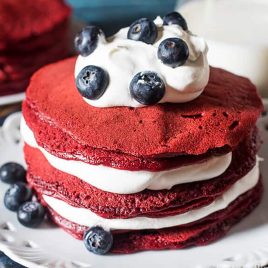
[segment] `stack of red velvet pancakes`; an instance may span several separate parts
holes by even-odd
[[[0,34],[0,96],[12,94],[24,91],[28,85],[31,75],[42,66],[46,64],[66,57],[71,54],[72,49],[68,42],[69,26],[68,20],[70,15],[70,8],[66,6],[62,0],[53,0],[49,1],[43,0],[26,0],[22,1],[12,0],[0,0],[0,23],[1,27]]]
[[[108,43],[102,44],[100,40],[94,52],[46,66],[34,74],[30,83],[23,106],[23,115],[21,131],[25,141],[25,156],[28,166],[27,180],[42,202],[46,206],[53,221],[78,239],[82,239],[92,227],[97,226],[110,233],[114,239],[109,252],[118,253],[130,253],[143,250],[182,248],[197,245],[205,245],[221,237],[236,223],[251,212],[260,201],[262,190],[257,153],[259,145],[258,131],[255,124],[263,108],[255,87],[249,80],[220,69],[210,67],[206,71],[210,72],[208,83],[193,100],[180,103],[166,101],[172,89],[165,71],[170,73],[183,71],[185,66],[191,68],[195,63],[195,58],[188,58],[186,62],[177,67],[168,67],[158,76],[165,81],[164,94],[159,101],[144,105],[145,102],[153,102],[143,90],[144,103],[138,98],[135,90],[130,86],[131,94],[126,95],[132,101],[130,105],[119,105],[111,105],[113,99],[109,99],[109,104],[105,108],[104,100],[111,94],[115,82],[119,93],[122,80],[128,79],[128,70],[133,73],[133,68],[122,67],[127,72],[123,75],[118,73],[119,82],[113,80],[112,70],[119,71],[115,68],[110,68],[108,61],[101,59],[103,66],[91,57],[101,49],[109,50]],[[143,73],[137,85],[141,91],[147,86],[152,90],[163,90],[161,82],[153,83],[157,78],[155,73],[148,75]],[[139,45],[145,48],[150,45],[132,39],[130,35],[124,44],[123,53],[125,58],[128,44],[131,52]],[[98,85],[98,76],[105,80],[109,74],[109,83],[102,83],[103,92],[97,96],[92,93],[98,86],[87,88],[93,82]],[[96,66],[81,69],[78,62],[87,60]],[[77,81],[82,77],[87,94],[82,94],[81,82]],[[74,79],[75,66],[84,75],[76,75],[76,84]],[[174,26],[160,26],[155,20],[156,27],[163,27],[166,32]],[[115,64],[120,67],[122,62],[117,57]],[[104,76],[99,76],[102,68],[107,72]],[[202,68],[207,66],[205,61],[199,62]],[[185,34],[179,25],[179,32]],[[111,42],[117,42],[116,36]],[[188,45],[190,39],[185,38]],[[185,88],[185,96],[189,93]],[[88,99],[93,105],[84,100]],[[168,50],[174,46],[167,46]],[[96,239],[97,233],[92,239]]]

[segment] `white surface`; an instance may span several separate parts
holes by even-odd
[[[128,230],[151,229],[159,229],[168,227],[184,225],[201,219],[217,211],[224,209],[239,196],[251,189],[256,185],[259,179],[259,162],[257,162],[253,169],[245,176],[239,180],[213,202],[207,206],[195,209],[182,214],[157,218],[143,217],[143,216],[126,219],[106,219],[101,217],[87,209],[74,207],[63,201],[49,196],[43,195],[43,197],[47,204],[62,217],[72,222],[89,227],[99,225],[106,229],[117,230]]]
[[[136,193],[146,189],[159,190],[164,189],[168,189],[177,184],[196,181],[207,180],[219,176],[227,169],[231,162],[232,158],[232,153],[216,157],[211,157],[208,161],[173,169],[171,170],[155,172],[145,171],[130,171],[117,169],[100,165],[91,165],[81,161],[71,160],[67,160],[54,156],[38,145],[33,133],[26,123],[23,117],[21,123],[21,133],[24,140],[28,145],[39,149],[52,166],[66,173],[73,175],[94,186],[105,191],[122,194]]]
[[[106,268],[116,267],[121,268],[143,268],[148,267],[161,268],[165,267],[172,268],[239,268],[237,267],[250,268],[268,264],[268,195],[266,191],[260,206],[250,215],[230,231],[226,237],[210,245],[202,247],[198,247],[182,250],[178,250],[147,252],[125,255],[96,256],[86,251],[81,241],[76,240],[60,229],[49,225],[44,225],[38,229],[29,229],[22,226],[17,222],[15,214],[6,210],[0,201],[0,249],[17,261],[25,265],[26,267],[77,268],[95,267]],[[22,143],[17,144],[13,141],[18,139],[19,131],[18,133],[19,118],[14,118],[9,118],[0,134],[0,150],[6,154],[0,154],[0,165],[10,160],[22,162]],[[264,141],[268,140],[268,132],[266,132],[265,127],[268,123],[268,117],[264,117],[261,121],[261,129],[263,132]],[[260,153],[264,158],[268,159],[268,145],[265,143]],[[264,180],[268,175],[268,168],[264,161],[261,165]],[[0,199],[8,186],[0,183]],[[268,180],[264,181],[266,190],[268,187]]]
[[[268,41],[267,37],[268,33],[268,0],[198,0],[196,1],[190,1],[186,3],[179,9],[187,21],[189,29],[195,33],[206,38],[209,47],[208,58],[209,65],[221,67],[242,76],[249,77],[258,88],[264,96],[268,97]]]
[[[25,93],[20,93],[16,94],[13,94],[4,96],[0,96],[0,105],[5,105],[14,103],[19,102],[20,102],[24,99],[25,95]]]
[[[129,90],[129,85],[132,79],[138,72],[147,71],[153,71],[159,74],[166,84],[166,92],[160,103],[168,102],[177,103],[190,101],[199,96],[207,84],[209,75],[209,70],[207,60],[207,45],[203,39],[183,30],[180,26],[176,25],[163,26],[162,18],[158,17],[154,22],[158,27],[158,37],[154,44],[147,44],[143,42],[127,39],[128,28],[123,28],[107,42],[101,37],[96,48],[90,55],[85,57],[79,56],[76,62],[75,73],[75,77],[86,65],[95,65],[101,67],[109,73],[109,84],[104,94],[97,100],[91,100],[84,98],[85,101],[94,106],[98,107],[127,106],[137,107],[144,106],[131,98]],[[169,67],[161,62],[157,56],[158,45],[165,39],[171,37],[177,37],[182,39],[187,43],[189,50],[189,57],[185,64],[176,68]]]

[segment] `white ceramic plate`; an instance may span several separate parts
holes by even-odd
[[[250,215],[232,229],[226,237],[210,245],[202,247],[198,247],[182,250],[156,251],[152,251],[126,255],[117,255],[97,256],[86,251],[81,241],[76,240],[59,228],[51,225],[45,224],[40,228],[36,229],[29,229],[22,226],[17,222],[15,213],[10,212],[3,207],[3,195],[8,186],[0,182],[0,249],[13,259],[27,267],[74,268],[101,267],[132,268],[136,267],[173,268],[205,268],[233,268],[260,267],[268,264],[268,194],[266,191],[260,206]],[[19,128],[20,113],[16,113],[8,117],[0,131],[0,165],[8,161],[16,161],[24,164],[22,152],[22,143],[20,139]],[[268,116],[264,116],[260,121],[260,127],[263,134],[264,140],[268,140],[268,132],[266,129],[268,125]],[[262,147],[261,156],[268,159],[268,142]],[[268,178],[268,168],[264,161],[261,166],[264,179]],[[265,183],[265,188],[268,189],[268,179]]]
[[[24,91],[23,93],[11,94],[12,95],[1,96],[0,99],[0,105],[6,105],[15,103],[20,102],[24,99],[25,95]]]

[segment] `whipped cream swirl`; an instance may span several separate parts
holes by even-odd
[[[97,46],[93,53],[85,57],[78,55],[75,68],[75,78],[83,68],[89,65],[93,65],[98,66],[107,71],[109,75],[109,84],[104,94],[98,100],[83,99],[92,106],[101,107],[125,106],[138,107],[145,106],[131,97],[129,90],[129,85],[132,79],[138,72],[149,71],[155,72],[164,80],[166,87],[166,91],[164,96],[159,103],[181,103],[190,101],[198,97],[202,92],[208,82],[209,74],[209,66],[207,60],[207,46],[205,40],[194,35],[190,31],[185,31],[178,25],[163,25],[162,18],[158,17],[154,21],[157,27],[158,35],[156,42],[153,45],[138,41],[127,39],[127,33],[129,28],[123,28],[116,34],[107,40],[102,36],[100,36]],[[160,61],[157,56],[158,45],[164,40],[172,37],[179,38],[186,42],[189,49],[189,55],[188,59],[184,65],[174,68],[167,66]]]

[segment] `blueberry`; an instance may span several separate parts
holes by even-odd
[[[189,50],[187,45],[182,39],[176,38],[167,38],[161,42],[158,48],[158,58],[165,64],[169,66],[174,68],[182,65],[185,63],[189,56]]]
[[[155,41],[157,37],[157,28],[155,24],[155,23],[147,18],[142,18],[138,20],[137,20],[130,25],[127,35],[127,38],[130,39],[137,41],[141,41],[148,44],[153,44]]]
[[[32,195],[32,191],[25,183],[19,182],[14,184],[6,191],[6,192],[4,196],[4,203],[7,209],[11,210],[12,211],[17,211],[20,205],[25,202],[31,200],[33,193]]]
[[[0,268],[25,268],[25,267],[15,262],[1,252],[0,253]]]
[[[27,227],[33,228],[37,227],[43,222],[45,215],[45,209],[39,202],[35,201],[30,201],[22,204],[19,208],[17,212],[17,217],[19,222],[23,225]]]
[[[82,31],[75,36],[74,43],[76,51],[83,56],[87,56],[89,55],[96,49],[98,41],[98,38],[100,34],[104,35],[102,31],[99,27],[95,26],[87,26],[83,28]]]
[[[143,71],[145,72],[140,72],[135,75],[132,80],[130,84],[130,92],[132,97],[137,101],[142,104],[147,105],[155,104],[161,100],[165,93],[165,85],[163,81],[158,75],[157,73],[149,71]]]
[[[175,24],[181,26],[184,31],[188,30],[188,27],[186,21],[183,16],[179,13],[174,11],[168,14],[163,17],[163,25],[168,25]]]
[[[0,167],[0,178],[2,182],[9,183],[14,183],[20,181],[26,181],[26,172],[24,168],[24,167],[17,163],[13,162],[10,162],[6,163]]]
[[[105,231],[102,227],[98,226],[96,226],[91,228],[87,231],[84,234],[83,240],[86,247],[90,252],[100,255],[106,254],[111,249],[113,242],[113,237],[111,233],[107,231]]]
[[[76,79],[76,85],[78,90],[82,96],[88,99],[93,100],[99,99],[104,93],[108,85],[109,81],[109,76],[107,72],[101,68],[97,66],[92,65],[88,65],[81,70]]]

